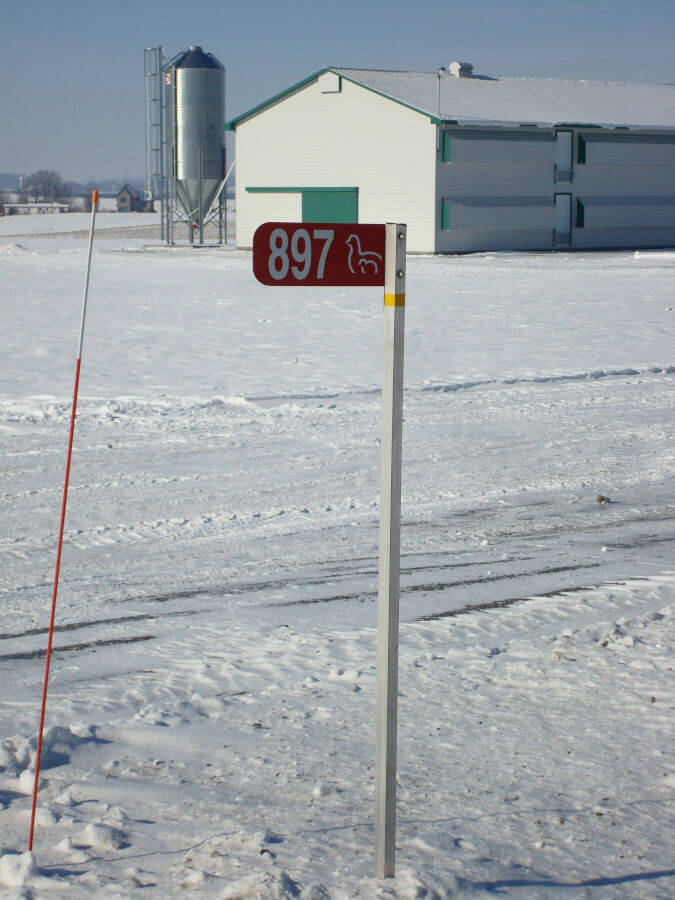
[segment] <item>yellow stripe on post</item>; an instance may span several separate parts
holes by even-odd
[[[398,294],[394,293],[385,293],[384,298],[384,306],[405,306],[405,293]]]

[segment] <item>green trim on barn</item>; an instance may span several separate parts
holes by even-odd
[[[444,198],[442,199],[441,222],[441,226],[444,231],[450,230],[450,209],[448,201]]]
[[[227,122],[222,126],[222,130],[229,131],[234,131],[240,122],[254,115],[265,108],[283,99],[287,96],[308,84],[318,79],[318,77],[328,71],[333,71],[328,68],[324,68],[314,73],[286,89]]]
[[[391,101],[408,109],[429,118],[431,124],[437,125],[444,124],[458,124],[453,120],[445,120],[430,114],[426,111],[400,100],[348,76],[340,73],[340,77],[379,96]]]
[[[438,125],[443,124],[457,124],[456,120],[442,119],[423,110],[380,91],[329,67],[325,67],[315,72],[301,81],[294,84],[288,88],[227,122],[222,126],[222,130],[229,131],[235,131],[237,126],[243,121],[270,106],[276,103],[310,83],[317,80],[322,75],[327,72],[335,73],[342,80],[347,81],[411,110],[428,118],[432,124]]]
[[[449,163],[451,160],[451,153],[450,134],[447,132],[443,132],[443,137],[442,160],[445,163]]]
[[[575,227],[578,228],[583,228],[585,223],[585,210],[583,202],[578,198],[576,198],[576,204]]]

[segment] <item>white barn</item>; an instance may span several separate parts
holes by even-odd
[[[454,63],[437,73],[325,68],[225,124],[224,129],[236,131],[236,243],[250,249],[255,228],[264,221],[406,222],[408,226],[408,249],[421,253],[527,249],[651,247],[675,245],[675,85],[483,76],[474,74],[471,64]]]

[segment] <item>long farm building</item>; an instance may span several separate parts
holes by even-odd
[[[236,132],[237,190],[236,245],[249,248],[255,228],[264,221],[406,222],[408,226],[408,247],[411,252],[437,253],[491,250],[658,247],[675,245],[675,85],[487,76],[475,74],[470,63],[453,63],[438,72],[406,72],[326,67],[225,124],[225,128]]]

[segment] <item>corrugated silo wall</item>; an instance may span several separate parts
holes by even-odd
[[[436,205],[436,252],[460,252],[484,250],[550,249],[554,246],[588,248],[671,246],[675,244],[675,134],[564,127],[557,132],[572,132],[570,172],[557,172],[562,136],[551,130],[528,127],[515,129],[455,127],[446,128],[439,136]],[[559,206],[567,194],[565,209],[569,209],[570,229],[568,238],[556,233],[560,218]]]

